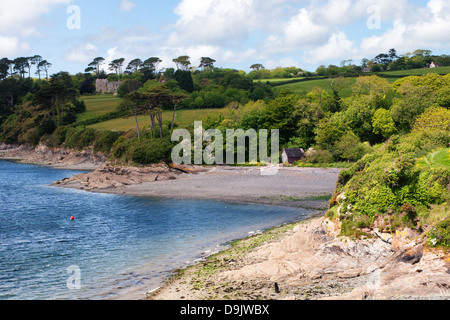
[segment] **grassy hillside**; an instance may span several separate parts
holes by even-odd
[[[314,87],[320,87],[322,88],[331,94],[332,92],[329,83],[329,79],[323,79],[317,80],[306,81],[281,85],[275,88],[276,91],[287,90],[293,93],[297,93],[302,94],[310,92]],[[450,67],[440,67],[442,68],[426,69],[417,69],[409,70],[397,71],[381,72],[376,74],[382,76],[390,76],[386,78],[391,84],[398,80],[406,76],[411,76],[422,75],[430,73],[449,74],[450,72]],[[355,82],[354,78],[350,78],[349,85],[341,91],[341,97],[348,97],[352,95],[351,88]],[[266,80],[271,82],[274,80]]]
[[[332,91],[330,87],[328,79],[323,79],[319,80],[314,80],[288,84],[279,86],[274,89],[279,92],[283,90],[287,90],[293,93],[305,94],[311,91],[316,87],[320,87],[327,91],[328,93],[332,94]],[[355,81],[354,79],[350,79],[348,86],[342,90],[341,95],[343,97],[348,97],[352,94],[351,87],[354,85]]]
[[[440,167],[449,169],[450,167],[450,148],[445,148],[447,149],[442,149],[431,153],[425,157],[419,159],[417,163],[418,167],[435,167],[439,168]]]
[[[85,96],[80,99],[86,103],[86,112],[79,115],[77,120],[80,122],[95,118],[115,111],[117,107],[122,101],[122,99],[109,95],[104,95],[100,96]],[[203,109],[199,110],[180,110],[176,112],[175,121],[178,127],[185,128],[193,127],[194,121],[200,121],[204,120],[209,116],[217,113],[223,111],[223,109]],[[126,118],[118,118],[88,126],[90,128],[101,130],[112,130],[125,132],[136,127],[134,116]],[[138,117],[138,120],[141,127],[150,126],[150,119],[148,115],[143,115]],[[163,121],[172,121],[173,111],[165,111],[163,114]]]
[[[84,96],[80,98],[86,105],[86,112],[78,116],[78,121],[84,121],[115,111],[118,105],[121,103],[122,99],[115,97],[112,95],[101,95],[97,96]]]
[[[175,117],[175,121],[179,128],[186,128],[193,127],[195,121],[200,121],[205,120],[209,116],[217,113],[223,111],[223,109],[203,109],[199,110],[178,110]],[[125,132],[136,127],[136,125],[134,117],[130,117],[128,118],[123,118],[115,119],[100,123],[90,126],[90,128],[101,130],[112,130],[121,131]],[[138,117],[139,124],[141,127],[150,126],[150,119],[148,115],[143,115]],[[163,121],[172,121],[173,111],[165,111],[163,114]]]
[[[443,75],[450,73],[450,66],[445,67],[429,69],[422,69],[404,70],[396,71],[380,72],[379,75],[388,75],[411,76],[422,75],[430,73],[437,73]]]

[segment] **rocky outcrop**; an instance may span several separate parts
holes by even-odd
[[[403,230],[389,237],[385,234],[364,240],[355,240],[339,236],[340,224],[325,218],[319,218],[298,225],[279,240],[267,243],[237,259],[217,256],[211,262],[221,266],[221,271],[205,278],[198,278],[202,268],[211,268],[207,263],[186,271],[185,276],[160,289],[156,295],[148,297],[155,300],[178,299],[182,296],[188,299],[269,299],[325,299],[348,300],[373,299],[385,300],[406,299],[450,299],[450,255],[443,251],[427,249],[424,238],[410,230]],[[191,288],[199,283],[208,284],[203,291]]]
[[[278,243],[274,243],[251,254],[248,258],[255,262],[246,266],[239,270],[234,270],[223,274],[223,281],[239,281],[244,278],[265,278],[289,288],[299,288],[318,280],[323,281],[327,280],[342,281],[349,280],[357,288],[343,295],[335,296],[339,299],[365,299],[369,298],[378,299],[450,297],[450,266],[443,256],[436,251],[432,252],[426,249],[420,235],[409,229],[397,232],[390,240],[386,240],[386,235],[368,240],[353,240],[346,238],[336,237],[339,227],[327,219],[321,219],[308,224],[297,226],[293,235]]]
[[[179,174],[179,171],[175,170],[164,164],[142,167],[127,167],[117,166],[107,163],[98,168],[94,171],[89,173],[77,175],[71,178],[66,179],[53,183],[53,186],[76,188],[91,191],[99,191],[117,188],[130,185],[137,185],[145,183],[170,180],[176,179]]]
[[[89,150],[74,150],[59,148],[50,148],[42,144],[41,144],[36,147],[21,145],[23,146],[0,144],[0,158],[11,160],[13,160],[24,163],[43,165],[59,168],[82,170],[93,170],[107,161],[107,155]]]

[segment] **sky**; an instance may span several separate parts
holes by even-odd
[[[171,60],[185,54],[190,56],[193,65],[198,66],[201,57],[210,57],[216,60],[215,66],[249,71],[252,64],[260,63],[269,69],[294,66],[313,72],[321,65],[339,64],[344,60],[351,60],[358,66],[363,58],[372,58],[393,48],[400,54],[410,53],[418,49],[432,50],[433,54],[450,54],[450,0],[182,0],[154,1],[149,0],[0,0],[0,57],[12,58],[39,55],[54,65],[50,72],[68,71],[73,74],[84,71],[93,59],[100,56],[106,59],[105,68],[112,59],[125,58],[127,63],[136,58],[144,59],[157,56],[163,60],[161,67],[176,67]]]

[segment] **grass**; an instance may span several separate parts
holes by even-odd
[[[177,110],[175,118],[175,122],[179,128],[189,128],[193,127],[195,121],[204,121],[207,117],[218,113],[223,111],[223,109],[201,109],[199,110]],[[136,127],[135,119],[133,116],[128,118],[120,118],[107,121],[92,125],[89,127],[99,130],[114,130],[124,132],[128,131]],[[148,115],[142,115],[138,117],[138,121],[141,128],[146,126],[150,126],[150,119]],[[163,120],[172,121],[173,111],[163,111]]]
[[[273,83],[285,82],[287,81],[302,80],[306,78],[302,77],[297,77],[295,78],[281,78],[263,79],[255,79],[254,81],[255,83],[260,82],[264,83],[268,82]]]
[[[322,88],[329,93],[332,94],[331,88],[329,84],[329,79],[323,79],[319,80],[314,80],[295,83],[288,84],[279,86],[274,89],[278,92],[282,90],[287,90],[293,93],[304,94],[308,93],[316,87]],[[342,97],[348,97],[353,93],[351,88],[355,83],[355,79],[353,78],[349,80],[349,85],[343,89],[340,93]]]
[[[319,80],[313,80],[287,84],[276,87],[275,89],[278,93],[281,90],[287,90],[293,92],[291,93],[305,94],[309,92],[316,87],[322,88],[329,93],[332,94],[332,91],[328,79],[323,79]],[[391,76],[387,79],[391,84],[405,76],[425,75],[423,74],[433,73],[446,74],[450,73],[450,67],[440,67],[442,68],[426,69],[419,69],[396,71],[392,71],[376,73],[376,75],[387,75]],[[356,78],[350,78],[349,85],[341,91],[340,96],[344,98],[348,97],[352,95],[352,86],[355,84]],[[269,79],[265,81],[275,82]]]
[[[86,106],[86,112],[78,116],[78,121],[83,121],[98,117],[99,116],[115,111],[118,105],[121,103],[122,99],[115,97],[112,95],[100,95],[98,96],[82,96],[81,100],[85,102]]]
[[[381,72],[378,74],[385,75],[389,75],[396,76],[394,75],[405,76],[411,76],[422,75],[430,73],[446,74],[450,73],[450,66],[445,66],[447,67],[434,68],[430,69],[426,68],[418,69],[407,70],[391,71]]]
[[[77,120],[80,122],[95,118],[115,111],[120,102],[123,100],[112,95],[98,95],[96,96],[84,96],[80,99],[86,103],[86,112],[79,115]],[[223,111],[223,109],[203,109],[199,110],[180,110],[176,112],[175,118],[175,122],[179,128],[189,128],[193,127],[195,121],[201,121],[206,120],[207,117]],[[126,118],[118,118],[88,126],[91,128],[102,130],[112,130],[126,132],[136,127],[134,116]],[[150,125],[150,119],[148,115],[142,115],[138,117],[139,125],[143,128]],[[173,111],[168,110],[163,112],[163,121],[172,121]]]
[[[425,166],[440,167],[450,168],[450,148],[445,148],[447,149],[442,149],[434,152],[423,158],[419,159],[418,160],[417,165],[421,167]]]

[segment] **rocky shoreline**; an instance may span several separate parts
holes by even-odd
[[[81,151],[58,148],[50,148],[42,144],[36,147],[14,145],[0,144],[0,159],[9,160],[13,160],[20,163],[43,165],[55,168],[64,169],[86,171],[91,171],[96,169],[107,161],[108,157],[107,155],[100,153],[93,152],[92,150],[85,150]]]
[[[340,237],[340,221],[330,221],[322,216],[328,202],[327,196],[333,193],[340,170],[334,169],[281,168],[276,176],[263,176],[257,168],[175,166],[162,164],[139,168],[121,166],[108,162],[107,156],[89,151],[80,151],[52,149],[42,146],[33,148],[0,145],[0,158],[66,169],[90,171],[53,183],[55,187],[73,188],[96,192],[152,197],[211,199],[309,208],[320,215],[311,220],[277,228],[256,236],[236,242],[230,249],[213,256],[201,263],[179,272],[160,289],[147,295],[149,300],[174,300],[235,299],[241,300],[326,299],[379,299],[383,300],[406,299],[450,299],[450,252],[427,248],[425,238],[412,230],[406,229],[394,234],[381,233],[377,230],[365,230],[374,237],[363,241]]]
[[[209,258],[204,262],[177,272],[165,286],[147,295],[147,300],[320,300],[450,300],[450,255],[443,251],[426,249],[423,240],[411,230],[405,230],[385,239],[377,237],[367,240],[355,240],[339,237],[339,224],[322,217],[318,217],[308,221],[272,230],[264,234],[239,241],[229,249]]]

